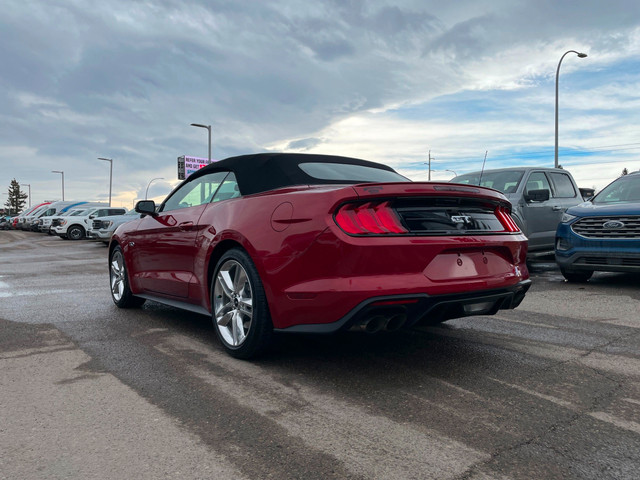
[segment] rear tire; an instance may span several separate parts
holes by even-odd
[[[116,246],[110,254],[109,263],[111,295],[114,302],[119,308],[132,308],[139,307],[146,302],[144,298],[134,296],[129,286],[129,281],[124,259],[124,256],[120,246]]]
[[[216,333],[227,353],[236,358],[247,359],[254,357],[263,352],[270,343],[273,331],[273,327],[263,286],[256,268],[248,254],[243,249],[235,248],[226,252],[217,263],[212,280],[211,297],[212,319]]]
[[[584,283],[588,281],[592,276],[594,272],[592,271],[583,271],[571,272],[561,269],[562,274],[568,282],[575,283]]]

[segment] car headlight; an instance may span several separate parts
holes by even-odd
[[[577,216],[569,214],[565,212],[566,213],[563,213],[561,220],[562,223],[567,223],[577,218]]]
[[[102,228],[109,228],[113,223],[112,221],[102,221]]]
[[[67,223],[66,220],[61,220],[59,225],[62,226],[63,226]]]

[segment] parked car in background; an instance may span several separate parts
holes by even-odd
[[[64,239],[77,240],[85,238],[87,229],[94,218],[105,217],[109,215],[123,215],[128,211],[124,208],[110,207],[96,207],[86,210],[82,215],[65,217],[60,220],[59,224],[51,228],[52,232]]]
[[[7,216],[3,216],[1,217],[0,218],[0,230],[8,230],[11,228],[11,224],[10,223],[11,217]]]
[[[53,228],[59,226],[61,221],[66,219],[66,217],[75,216],[83,216],[88,214],[91,210],[91,208],[80,208],[76,209],[68,210],[58,215],[53,216],[50,221],[51,221],[48,232],[51,236],[55,234]]]
[[[567,281],[578,282],[587,281],[595,271],[630,272],[640,272],[640,172],[636,172],[619,177],[601,191],[588,202],[568,209],[557,229],[556,238],[555,259]]]
[[[534,167],[517,167],[488,170],[470,173],[455,177],[449,182],[470,185],[478,185],[493,188],[503,193],[509,200],[513,206],[512,217],[528,239],[529,253],[553,253],[556,229],[561,220],[563,214],[567,209],[584,201],[579,189],[570,173],[562,169]]]
[[[87,207],[97,207],[101,206],[105,207],[108,205],[103,202],[73,201],[66,202],[58,202],[52,203],[46,211],[38,216],[36,228],[41,232],[50,233],[51,224],[54,217],[59,216],[70,210],[84,209]]]
[[[153,201],[139,201],[135,210],[145,216],[119,226],[111,239],[108,258],[111,292],[114,303],[121,308],[140,306],[146,298],[211,316],[217,335],[226,351],[234,357],[251,358],[268,345],[272,331],[326,333],[353,328],[372,332],[436,323],[463,316],[494,314],[500,310],[518,307],[530,285],[526,261],[527,240],[510,217],[510,204],[503,194],[488,188],[440,183],[414,183],[385,165],[346,157],[273,153],[241,156],[216,162],[193,173],[172,192],[157,209]]]
[[[17,217],[16,228],[23,230],[29,229],[31,220],[34,214],[39,213],[45,209],[51,202],[43,202],[24,211]]]
[[[109,216],[93,219],[87,231],[86,238],[103,241],[103,242],[108,244],[114,232],[118,226],[124,223],[140,218],[142,215],[134,210],[132,210],[122,215]]]

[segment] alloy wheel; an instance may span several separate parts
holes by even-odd
[[[125,269],[123,256],[121,250],[116,250],[113,254],[110,265],[110,276],[111,292],[115,301],[118,302],[122,299],[125,289]]]
[[[225,343],[232,347],[239,347],[246,339],[252,324],[253,316],[253,292],[251,282],[244,267],[237,261],[230,259],[220,267],[215,278],[214,291],[214,316],[217,329]]]

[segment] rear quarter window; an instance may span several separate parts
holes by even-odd
[[[309,162],[299,164],[299,168],[308,175],[318,180],[331,181],[343,181],[347,183],[358,182],[409,182],[410,180],[395,172],[367,166],[348,164]]]

